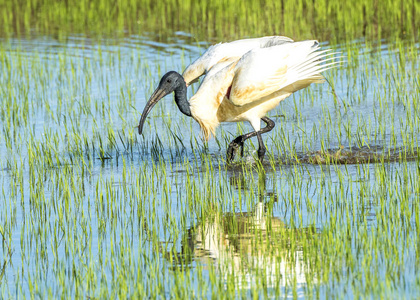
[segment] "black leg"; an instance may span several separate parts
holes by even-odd
[[[245,140],[246,140],[252,137],[257,136],[259,144],[258,155],[260,161],[262,161],[266,152],[266,148],[263,142],[261,135],[270,131],[274,128],[275,124],[272,120],[267,117],[263,117],[262,119],[266,124],[267,126],[257,132],[255,131],[239,136],[232,141],[229,145],[227,152],[227,161],[230,162],[234,159],[237,149],[240,148],[242,158],[245,150],[243,148]]]
[[[266,148],[263,142],[261,135],[261,134],[258,130],[257,135],[259,146],[258,153],[258,157],[261,162],[263,161],[265,153],[266,153]]]

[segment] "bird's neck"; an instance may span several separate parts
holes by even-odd
[[[191,114],[190,105],[187,99],[187,88],[185,84],[183,84],[176,88],[175,93],[175,101],[180,111],[184,114],[191,117],[192,116]]]

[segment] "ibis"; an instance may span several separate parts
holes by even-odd
[[[295,42],[289,38],[276,36],[242,40],[212,46],[198,59],[185,69],[183,75],[173,71],[166,73],[161,79],[158,86],[146,104],[140,119],[137,131],[142,135],[144,123],[148,114],[157,102],[167,95],[173,92],[175,101],[181,112],[197,121],[207,141],[214,133],[219,124],[225,122],[237,122],[248,121],[255,130],[237,137],[229,144],[227,151],[227,161],[231,163],[239,149],[242,157],[243,153],[244,142],[248,139],[256,136],[258,140],[258,158],[262,162],[267,151],[261,135],[272,130],[275,125],[274,121],[267,117],[267,113],[276,107],[283,100],[295,92],[308,86],[312,83],[318,83],[324,81],[321,73],[339,64],[330,49],[321,50],[318,41],[314,40]],[[196,93],[188,101],[187,96],[187,86],[196,81],[202,74],[206,74]],[[265,122],[265,127],[261,128],[261,121]]]

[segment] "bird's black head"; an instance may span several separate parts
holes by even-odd
[[[160,81],[157,89],[153,93],[146,105],[144,109],[139,123],[138,130],[139,134],[142,134],[142,129],[146,118],[148,114],[156,103],[161,99],[167,95],[181,88],[186,88],[186,84],[182,76],[178,73],[174,71],[170,71],[164,75]]]
[[[161,89],[162,90],[167,91],[166,95],[176,90],[180,85],[185,85],[186,87],[186,84],[182,76],[178,73],[174,71],[170,71],[163,76],[160,81],[157,90]]]

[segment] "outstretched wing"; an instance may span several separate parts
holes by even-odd
[[[198,80],[198,78],[218,64],[228,62],[233,62],[239,60],[244,54],[253,49],[258,48],[265,48],[283,44],[286,43],[291,43],[294,41],[288,37],[278,36],[267,36],[267,37],[239,40],[227,43],[220,43],[209,47],[204,54],[187,67],[183,73],[183,76],[188,85]]]
[[[334,61],[333,53],[329,50],[319,51],[319,45],[317,41],[312,40],[303,42],[287,43],[271,47],[254,49],[243,55],[236,65],[230,93],[228,98],[235,106],[240,106],[260,100],[267,96],[284,89],[290,94],[313,83],[322,81],[323,77],[320,73],[334,66],[339,63]]]

